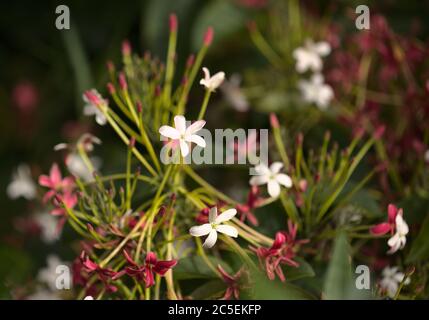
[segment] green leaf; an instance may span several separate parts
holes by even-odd
[[[409,253],[406,260],[407,263],[414,263],[418,261],[427,261],[429,258],[429,214],[425,219],[418,235],[413,242]]]
[[[203,259],[199,256],[191,256],[183,259],[180,259],[178,264],[174,270],[174,278],[178,280],[194,279],[198,279],[217,278],[217,274],[210,269]],[[220,263],[225,270],[228,273],[232,272],[229,266],[219,259],[209,256],[208,258],[215,267]]]
[[[353,284],[351,273],[350,250],[346,232],[341,231],[335,241],[334,247],[331,258],[325,278],[324,291],[326,299],[345,299],[349,290]]]
[[[287,281],[291,281],[315,276],[315,273],[311,265],[304,260],[300,258],[295,258],[295,261],[299,263],[299,267],[295,267],[287,266],[283,268],[284,273],[287,280]]]
[[[245,25],[246,16],[245,11],[234,5],[232,1],[220,0],[216,1],[213,1],[204,7],[199,14],[195,23],[192,38],[192,48],[197,51],[202,45],[204,34],[209,26],[213,27],[215,33],[214,42],[217,42],[231,35],[240,29]]]
[[[193,299],[211,299],[220,298],[225,291],[226,287],[225,283],[220,280],[221,279],[215,279],[217,280],[212,280],[207,282],[193,291],[190,295]]]

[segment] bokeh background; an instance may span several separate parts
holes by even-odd
[[[234,73],[242,74],[263,67],[268,63],[251,43],[246,25],[248,21],[255,20],[263,24],[270,16],[271,0],[176,0],[80,1],[20,1],[0,2],[0,187],[0,298],[11,298],[11,288],[14,294],[19,291],[20,285],[32,280],[40,267],[44,265],[47,253],[58,252],[65,259],[72,254],[70,246],[66,245],[74,236],[66,230],[62,240],[48,246],[36,237],[31,237],[30,227],[21,219],[38,210],[24,199],[11,200],[5,192],[14,169],[21,163],[30,165],[34,178],[46,171],[54,160],[58,161],[59,155],[53,151],[53,146],[59,142],[72,140],[83,132],[91,131],[103,140],[103,148],[98,149],[98,156],[103,159],[103,168],[106,172],[113,171],[123,164],[123,148],[109,129],[95,126],[92,118],[83,116],[82,91],[96,86],[104,94],[107,77],[106,61],[110,60],[118,64],[121,58],[121,44],[126,38],[131,42],[134,51],[142,53],[149,51],[163,59],[166,51],[168,32],[168,15],[174,11],[179,17],[178,64],[183,66],[189,53],[194,52],[198,49],[207,26],[215,28],[215,40],[204,64],[214,70],[224,70],[228,76]],[[391,26],[396,32],[410,34],[422,40],[426,39],[429,34],[427,19],[429,12],[429,1],[396,1],[392,0],[374,1],[324,1],[302,1],[303,5],[311,12],[320,17],[328,16],[342,28],[349,29],[354,28],[354,23],[348,18],[358,4],[369,4],[372,13],[380,13],[387,17]],[[267,117],[259,117],[259,111],[239,112],[230,107],[221,95],[217,95],[208,115],[215,124],[235,123],[244,127],[267,127]],[[71,13],[71,30],[57,30],[55,26],[55,7],[61,4],[69,5]],[[233,184],[235,180],[232,173],[221,178],[218,184],[226,186]],[[195,94],[199,102],[202,93]]]

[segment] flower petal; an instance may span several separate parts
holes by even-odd
[[[180,138],[180,132],[174,128],[170,126],[165,125],[161,127],[160,126],[159,133],[163,136],[172,139],[176,140]]]
[[[204,248],[209,248],[213,247],[217,240],[217,231],[213,229],[212,229],[205,241],[203,245]]]
[[[197,237],[203,236],[209,234],[212,230],[211,224],[207,224],[209,223],[198,226],[195,226],[190,228],[189,232],[192,236]]]
[[[210,207],[209,216],[209,223],[214,223],[216,221],[217,215],[217,207],[215,206],[211,208]]]
[[[190,125],[186,130],[186,135],[189,136],[193,135],[194,134],[200,130],[205,126],[206,122],[207,121],[202,120],[198,120]]]
[[[375,235],[383,235],[389,232],[390,230],[390,224],[386,222],[384,222],[376,225],[370,229],[370,232]]]
[[[207,147],[206,146],[206,143],[204,139],[200,136],[194,134],[187,138],[186,137],[186,141],[191,142],[192,142],[203,148]]]
[[[280,192],[280,187],[279,183],[275,180],[269,180],[268,183],[268,192],[271,197],[276,198],[279,196]]]
[[[290,177],[288,175],[284,174],[278,174],[275,176],[275,180],[279,183],[288,188],[292,187],[292,181]]]
[[[178,130],[180,134],[185,134],[186,128],[186,121],[185,117],[181,115],[178,115],[174,117],[175,128]]]
[[[283,163],[279,162],[273,162],[270,166],[270,168],[269,168],[272,174],[276,174],[279,173],[283,166]]]
[[[185,157],[189,154],[189,147],[187,142],[181,139],[179,140],[180,142],[180,147],[182,156]]]
[[[254,176],[250,179],[249,184],[253,186],[258,185],[263,185],[268,183],[269,177],[268,175],[257,175],[259,176]]]
[[[216,228],[217,231],[227,235],[234,238],[238,237],[238,232],[236,228],[232,226],[223,224],[224,225],[218,225]]]
[[[237,210],[233,208],[228,210],[227,210],[222,213],[215,219],[215,223],[218,224],[222,223],[223,222],[231,220],[237,213]]]

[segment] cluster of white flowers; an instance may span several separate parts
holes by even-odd
[[[302,94],[304,101],[311,103],[315,103],[320,109],[325,110],[334,96],[333,89],[328,84],[324,83],[324,79],[321,73],[323,66],[322,58],[330,54],[331,48],[328,42],[323,41],[315,43],[312,39],[307,39],[304,46],[294,50],[293,55],[296,60],[296,69],[298,73],[303,73],[309,71],[314,72],[309,80],[301,80],[298,82],[298,86]]]
[[[394,298],[398,290],[400,283],[403,282],[405,286],[406,284],[407,286],[410,282],[410,278],[406,278],[404,281],[405,274],[401,272],[399,272],[399,268],[397,267],[385,267],[382,272],[382,277],[383,277],[380,282],[380,286],[382,290],[386,292],[386,293],[390,298]]]

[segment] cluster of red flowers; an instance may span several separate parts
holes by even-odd
[[[260,247],[259,248],[251,247],[249,248],[258,256],[261,267],[265,269],[268,277],[270,280],[274,280],[276,275],[278,276],[281,281],[285,281],[285,277],[282,269],[282,265],[288,265],[294,267],[298,267],[299,263],[294,260],[297,251],[300,245],[308,242],[308,239],[296,240],[298,226],[290,220],[288,222],[288,232],[284,231],[277,232],[274,242],[270,248]]]

